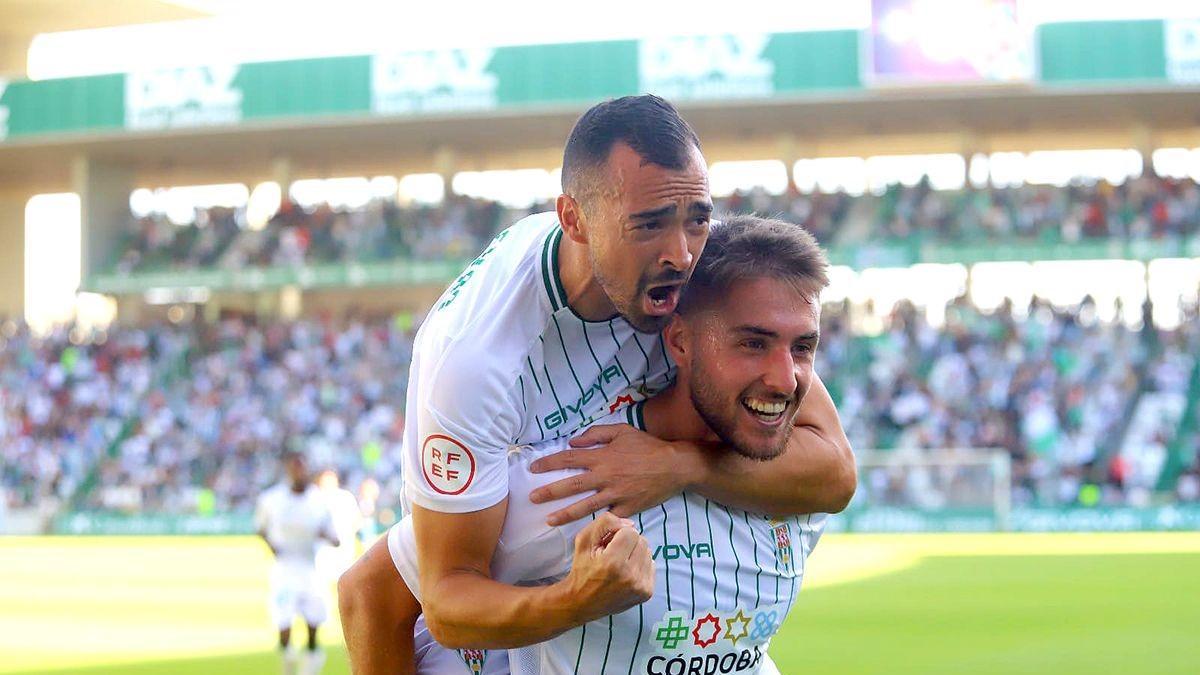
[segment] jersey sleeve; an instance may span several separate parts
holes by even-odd
[[[254,527],[257,532],[265,532],[269,526],[270,515],[269,502],[270,492],[260,495],[256,501],[254,515]]]
[[[486,509],[502,501],[508,493],[506,458],[509,446],[519,438],[526,420],[525,402],[519,391],[519,378],[548,321],[541,278],[536,273],[537,254],[531,254],[533,240],[522,243],[507,236],[505,244],[474,262],[423,324],[415,345],[413,366],[410,373],[404,465],[406,498],[415,505],[445,513],[462,513]]]
[[[340,533],[336,530],[333,514],[333,509],[327,500],[321,500],[322,505],[319,528],[320,533],[331,537],[335,539],[340,539]]]
[[[454,359],[422,382],[424,394],[413,418],[417,425],[414,445],[408,449],[406,487],[413,503],[431,510],[447,513],[461,513],[482,510],[498,503],[508,495],[507,451],[520,425],[519,410],[521,403],[512,396],[511,385],[499,367],[487,363],[486,356],[456,352],[447,358]]]

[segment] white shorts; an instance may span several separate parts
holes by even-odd
[[[339,578],[355,561],[355,550],[354,543],[337,547],[325,546],[318,548],[316,556],[316,566],[322,580],[329,583],[335,583]]]
[[[296,615],[300,614],[309,626],[318,626],[326,621],[328,614],[328,605],[325,591],[314,566],[277,561],[272,569],[270,579],[270,611],[272,619],[279,630],[284,630],[291,627]]]
[[[452,650],[444,647],[437,643],[429,632],[422,617],[418,619],[414,631],[416,675],[509,675],[507,651],[502,649],[486,650]]]

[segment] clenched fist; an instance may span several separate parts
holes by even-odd
[[[581,623],[620,612],[646,601],[653,595],[655,574],[653,562],[647,541],[635,528],[632,522],[604,512],[577,534],[572,567],[565,581],[580,613]]]

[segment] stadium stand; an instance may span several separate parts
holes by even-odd
[[[391,320],[269,322],[264,325],[247,318],[230,318],[211,324],[195,324],[187,335],[191,355],[179,376],[140,401],[132,430],[111,455],[100,460],[97,485],[84,503],[91,509],[177,513],[193,513],[199,504],[221,513],[251,510],[257,493],[278,478],[278,448],[289,447],[307,452],[315,466],[336,468],[355,488],[370,476],[382,486],[381,500],[394,506],[399,498],[399,444],[403,427],[402,411],[413,333]]]
[[[63,326],[44,336],[33,336],[23,324],[11,320],[0,323],[0,460],[0,485],[11,507],[36,506],[51,509],[74,498],[79,491],[90,487],[87,480],[94,466],[126,432],[129,421],[137,417],[142,399],[153,392],[161,376],[177,364],[187,344],[183,330],[163,325],[89,332]]]
[[[1131,242],[1190,236],[1200,231],[1200,186],[1193,180],[1144,176],[1116,186],[1102,181],[1060,187],[1040,185],[933,190],[926,179],[911,188],[895,183],[880,196],[794,191],[777,196],[756,188],[716,200],[719,212],[773,214],[803,225],[824,244],[849,248],[879,241],[915,246],[926,243],[1010,243],[1069,244],[1083,240]],[[269,267],[320,263],[385,261],[400,258],[463,260],[471,256],[502,228],[527,213],[552,209],[552,203],[535,204],[528,208],[509,208],[490,200],[456,196],[442,205],[400,206],[394,200],[377,199],[360,209],[335,209],[324,203],[307,210],[287,200],[262,231],[248,228],[244,209],[213,208],[197,210],[194,222],[176,226],[162,214],[152,214],[130,221],[114,270],[120,273],[181,269]]]
[[[213,208],[197,210],[195,221],[184,225],[173,225],[164,214],[151,214],[130,222],[115,270],[124,273],[167,269],[232,268],[283,266],[317,263],[386,260],[401,257],[460,260],[476,254],[502,227],[529,213],[553,208],[547,203],[527,209],[508,209],[494,201],[457,197],[439,206],[402,207],[389,200],[375,199],[361,209],[335,209],[324,203],[307,210],[287,200],[261,231],[248,228],[244,209]]]
[[[380,506],[394,506],[399,500],[399,444],[403,428],[403,397],[414,328],[405,320],[353,317],[289,322],[233,316],[211,323],[112,328],[109,334],[83,335],[65,329],[37,339],[15,323],[6,324],[0,374],[4,379],[5,487],[16,506],[52,496],[100,512],[150,513],[241,512],[251,508],[254,493],[277,477],[276,449],[286,446],[304,448],[318,464],[336,467],[352,490],[369,478],[381,486]],[[1003,447],[1014,459],[1014,504],[1079,505],[1084,484],[1101,486],[1100,504],[1146,504],[1159,477],[1167,479],[1166,447],[1196,441],[1193,428],[1171,421],[1200,406],[1192,375],[1200,345],[1200,323],[1193,307],[1178,330],[1134,329],[1095,320],[1090,300],[1062,309],[1036,299],[1026,315],[1006,306],[989,315],[960,297],[947,309],[945,326],[934,326],[912,304],[900,303],[876,335],[857,329],[853,307],[827,305],[819,363],[854,446],[910,454],[965,447]],[[1198,499],[1196,464],[1190,458],[1171,475],[1165,489],[1188,501]],[[891,487],[865,484],[864,498],[883,500]],[[1163,415],[1162,396],[1169,396],[1174,417]]]
[[[912,188],[893,184],[880,199],[869,231],[872,236],[906,241],[913,237],[948,242],[1031,240],[1046,243],[1074,242],[1086,239],[1144,240],[1192,234],[1200,230],[1200,187],[1190,179],[1179,180],[1147,175],[1115,185],[1102,181],[1065,186],[1029,185],[936,191],[924,180]]]
[[[934,328],[910,305],[902,304],[892,313],[883,332],[876,336],[855,336],[847,327],[847,312],[827,311],[828,326],[822,337],[823,366],[854,447],[892,449],[898,452],[977,447],[1005,448],[1014,459],[1014,503],[1080,504],[1082,485],[1094,481],[1104,485],[1103,503],[1146,503],[1159,478],[1175,422],[1160,413],[1159,396],[1171,395],[1173,409],[1183,409],[1187,374],[1200,339],[1194,308],[1179,330],[1129,329],[1123,325],[1096,322],[1090,300],[1065,310],[1036,299],[1025,319],[1015,319],[1009,306],[988,317],[961,298],[948,308],[946,326]],[[1135,416],[1133,424],[1125,424],[1131,410],[1150,410]]]

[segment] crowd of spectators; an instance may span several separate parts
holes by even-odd
[[[747,191],[736,191],[728,197],[713,200],[717,213],[757,214],[780,218],[786,221],[801,225],[824,245],[830,244],[838,233],[838,227],[846,220],[854,199],[845,193],[806,193],[790,190],[781,195],[773,195],[760,188]]]
[[[1200,187],[1193,180],[1161,178],[1149,174],[1115,185],[1103,181],[1066,186],[1028,185],[1001,188],[991,187],[941,191],[932,189],[927,179],[911,187],[892,185],[880,198],[869,230],[872,235],[895,240],[919,239],[952,242],[1040,241],[1046,243],[1070,243],[1088,239],[1143,240],[1194,234],[1200,231]]]
[[[1091,299],[1065,310],[1036,299],[1020,320],[1007,304],[988,315],[961,298],[947,307],[944,327],[934,328],[920,311],[905,302],[895,308],[881,333],[870,337],[850,335],[848,307],[829,310],[822,336],[822,372],[827,372],[841,417],[854,448],[891,450],[898,457],[917,459],[932,453],[952,455],[964,448],[996,448],[1012,457],[1013,501],[1019,504],[1146,504],[1163,467],[1162,454],[1149,480],[1134,480],[1128,466],[1153,462],[1153,448],[1134,446],[1118,452],[1134,404],[1143,392],[1164,386],[1185,394],[1200,342],[1200,326],[1194,308],[1178,330],[1165,331],[1097,321]],[[866,473],[859,497],[876,502],[942,506],[949,496],[931,486],[932,472],[892,470]],[[1176,428],[1161,428],[1162,453]]]
[[[529,213],[552,208],[550,204],[537,204],[525,209],[511,209],[493,201],[459,196],[437,205],[400,206],[393,200],[375,199],[358,209],[334,208],[324,203],[308,209],[287,200],[261,229],[250,228],[244,209],[211,208],[197,210],[194,223],[175,225],[164,214],[154,213],[131,221],[115,270],[124,272],[214,268],[227,269],[376,261],[400,258],[464,260],[474,256],[503,227]]]
[[[195,222],[176,226],[163,214],[151,214],[131,221],[115,270],[122,272],[215,268],[225,269],[380,261],[402,258],[426,260],[468,260],[502,229],[526,215],[554,209],[553,202],[536,203],[526,208],[511,208],[494,201],[458,196],[437,205],[400,206],[393,200],[376,199],[359,209],[335,209],[324,203],[308,209],[287,200],[261,230],[248,227],[244,209],[213,208],[197,210]],[[756,212],[777,215],[805,226],[823,242],[830,241],[852,202],[846,194],[809,194],[771,195],[759,189],[717,200],[717,211],[732,213]]]
[[[136,417],[142,398],[155,387],[162,375],[180,362],[187,339],[182,331],[162,326],[94,332],[62,327],[44,336],[33,336],[23,323],[9,320],[0,322],[0,497],[8,507],[53,507],[73,498],[111,443],[119,437],[127,421]]]
[[[772,214],[803,225],[823,243],[853,244],[882,241],[986,243],[1013,242],[1071,243],[1086,240],[1143,240],[1195,235],[1200,229],[1200,187],[1192,180],[1143,176],[1116,186],[1102,181],[1061,187],[1038,185],[934,190],[926,179],[914,186],[892,185],[881,195],[853,197],[843,193],[803,193],[792,189],[778,196],[757,188],[715,200],[718,212]],[[287,200],[262,229],[249,228],[244,209],[213,208],[197,210],[194,222],[178,226],[159,213],[131,220],[115,267],[120,272],[213,268],[233,269],[310,264],[381,261],[399,258],[466,260],[483,247],[499,230],[527,214],[553,209],[552,201],[515,209],[486,199],[452,196],[441,204],[401,206],[393,200],[375,199],[360,209],[333,208],[324,203],[307,209]],[[855,206],[862,204],[859,226],[843,227]]]
[[[306,451],[315,467],[333,467],[352,492],[371,482],[382,509],[398,505],[400,492],[399,452],[404,423],[403,404],[415,322],[412,317],[315,319],[288,322],[232,316],[215,322],[114,328],[96,334],[64,329],[36,338],[17,322],[4,323],[0,335],[0,480],[10,508],[52,503],[102,511],[188,514],[249,511],[259,490],[279,479],[278,455],[285,447]],[[1143,392],[1186,391],[1200,346],[1200,322],[1193,311],[1177,330],[1136,329],[1096,320],[1090,300],[1066,310],[1036,300],[1026,315],[1006,306],[987,314],[960,298],[946,308],[945,324],[936,328],[919,309],[902,302],[887,316],[879,333],[863,334],[853,319],[863,306],[827,305],[818,366],[832,393],[854,448],[913,458],[971,448],[997,448],[1012,457],[1014,504],[1146,504],[1151,485],[1132,479],[1132,467],[1150,462],[1138,445],[1119,447],[1132,406]],[[863,472],[859,496],[866,503],[953,506],[953,496],[926,471],[869,471]],[[1200,500],[1200,471],[1192,465],[1173,488],[1181,500]]]
[[[371,478],[381,490],[380,500],[395,505],[399,498],[399,444],[403,429],[403,404],[412,344],[411,322],[393,319],[312,320],[262,323],[234,316],[212,324],[196,324],[189,335],[190,349],[187,372],[145,395],[137,407],[134,424],[113,455],[98,463],[98,482],[85,504],[94,509],[176,513],[248,511],[262,488],[280,479],[279,454],[285,448],[305,452],[314,468],[333,468],[353,491]]]

